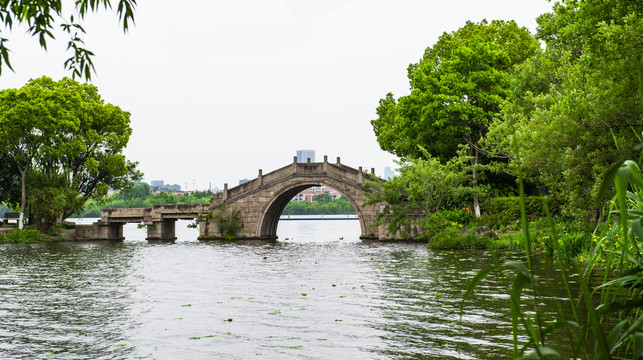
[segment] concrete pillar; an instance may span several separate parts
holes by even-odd
[[[147,231],[147,240],[176,240],[175,231],[175,219],[166,219],[168,220],[153,221],[151,226],[148,226]]]
[[[258,183],[259,186],[263,185],[263,180],[262,169],[259,169],[258,171],[258,175],[257,179]]]
[[[124,239],[123,232],[123,223],[116,223],[104,222],[100,221],[95,224],[97,228],[97,233],[94,237],[98,238],[100,240],[119,240],[119,241]]]

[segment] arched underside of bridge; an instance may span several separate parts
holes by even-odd
[[[345,191],[342,191],[341,187],[325,181],[306,181],[299,184],[292,185],[276,193],[272,199],[266,204],[262,210],[257,231],[261,238],[277,238],[277,229],[280,217],[288,203],[300,192],[311,187],[319,186],[323,185],[334,189],[341,193],[349,202],[355,211],[359,220],[362,236],[367,233],[367,225],[361,210],[361,206],[356,199]]]

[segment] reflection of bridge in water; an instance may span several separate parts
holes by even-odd
[[[385,226],[375,226],[377,215],[382,205],[363,205],[367,198],[364,183],[370,179],[363,173],[362,168],[355,169],[340,163],[340,158],[334,163],[329,163],[325,155],[324,161],[319,163],[297,163],[295,156],[293,163],[265,175],[259,169],[257,178],[229,189],[225,183],[223,191],[215,194],[208,205],[158,205],[151,208],[125,209],[104,209],[100,221],[92,225],[78,228],[77,233],[79,237],[102,239],[123,239],[123,224],[128,223],[145,223],[147,227],[147,240],[175,240],[175,222],[179,219],[199,219],[200,239],[220,239],[223,235],[218,222],[212,216],[224,217],[237,214],[242,225],[234,232],[237,238],[273,240],[277,238],[277,226],[284,208],[296,194],[309,187],[325,185],[338,191],[349,201],[356,213],[356,217],[360,224],[362,238],[382,240],[396,238],[386,233]]]

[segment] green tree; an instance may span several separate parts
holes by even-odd
[[[331,195],[326,193],[320,193],[322,194],[317,194],[314,199],[314,201],[321,204],[325,204],[330,202],[333,200]]]
[[[469,145],[472,167],[472,185],[476,186],[479,178],[477,165],[481,157],[479,142],[483,138],[492,119],[500,110],[500,105],[510,92],[508,76],[513,67],[538,51],[538,43],[525,28],[518,27],[515,22],[493,21],[489,23],[483,21],[479,24],[467,22],[465,26],[452,33],[444,33],[433,47],[427,48],[420,62],[409,66],[408,71],[411,93],[396,100],[391,93],[381,100],[377,110],[378,118],[371,122],[381,148],[401,157],[420,158],[425,157],[420,147],[425,148],[431,156],[443,161],[454,157],[460,145]],[[476,215],[480,214],[477,196],[473,198]]]
[[[502,115],[490,127],[486,143],[491,150],[512,160],[508,170],[517,173],[518,169],[533,180],[547,187],[565,207],[569,214],[586,217],[596,217],[600,208],[598,185],[608,168],[619,159],[639,157],[633,146],[641,142],[640,134],[643,129],[643,16],[643,3],[634,1],[598,0],[564,1],[555,5],[552,13],[540,15],[537,36],[546,43],[546,50],[523,63],[512,76],[512,94],[503,105]]]
[[[27,200],[27,175],[31,170],[32,188],[28,190],[32,195],[32,212],[43,219],[54,217],[59,222],[78,211],[89,198],[104,198],[109,187],[122,188],[131,181],[140,178],[141,174],[136,169],[136,164],[126,160],[122,154],[131,133],[128,113],[113,105],[104,103],[94,86],[79,83],[66,78],[58,82],[44,77],[29,82],[20,89],[11,89],[0,91],[0,141],[15,163],[21,178],[21,216],[24,216]],[[56,206],[44,203],[39,193],[57,191]]]
[[[19,228],[23,228],[27,197],[26,183],[27,179],[27,172],[31,170],[33,164],[41,160],[45,148],[51,149],[56,142],[56,138],[61,132],[66,132],[73,128],[73,124],[68,113],[62,107],[57,94],[37,86],[28,85],[19,90],[11,89],[0,91],[0,143],[15,165],[20,177],[21,198],[20,203]]]
[[[72,13],[64,12],[72,3],[61,0],[0,0],[0,21],[4,26],[5,32],[10,31],[15,26],[22,24],[28,26],[28,31],[33,37],[37,37],[41,47],[46,50],[48,39],[54,39],[53,30],[58,24],[69,37],[67,44],[67,49],[72,51],[72,56],[65,61],[64,67],[72,72],[72,77],[85,77],[88,81],[94,68],[92,60],[93,53],[86,48],[82,37],[85,31],[81,24],[87,14],[112,7],[109,0],[75,0]],[[122,22],[123,30],[127,31],[130,24],[134,22],[134,11],[136,4],[136,0],[119,0],[116,9],[116,13]],[[10,61],[10,50],[7,46],[9,40],[1,30],[0,33],[0,75],[4,66],[13,70]]]
[[[473,196],[481,196],[483,190],[480,186],[473,188],[469,186],[470,160],[466,146],[457,152],[456,156],[443,163],[437,158],[425,153],[424,158],[413,158],[399,162],[399,174],[386,181],[377,181],[367,182],[366,187],[372,190],[366,193],[369,198],[365,204],[373,204],[384,203],[388,204],[387,208],[378,214],[377,223],[388,223],[388,229],[392,234],[400,231],[402,235],[409,232],[413,225],[418,225],[417,219],[424,218],[420,223],[425,231],[426,236],[435,235],[430,232],[436,229],[434,222],[438,212],[446,206],[451,207],[458,207],[462,201]]]

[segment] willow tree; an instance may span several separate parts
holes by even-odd
[[[381,148],[401,157],[423,158],[423,147],[432,156],[445,162],[456,155],[459,146],[468,145],[472,165],[471,182],[473,187],[477,186],[479,176],[478,171],[481,155],[479,143],[486,133],[492,120],[500,110],[500,105],[510,93],[508,75],[515,66],[539,51],[538,43],[525,27],[520,27],[513,21],[483,21],[479,23],[468,22],[457,31],[442,34],[434,46],[427,48],[421,61],[408,67],[411,93],[396,100],[391,92],[381,101],[377,110],[378,118],[371,122]],[[474,195],[474,207],[476,215],[480,215],[478,197]]]

